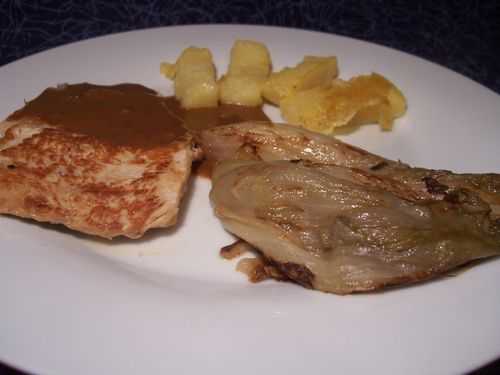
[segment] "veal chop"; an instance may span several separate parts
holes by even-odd
[[[146,230],[156,227],[166,227],[174,224],[191,169],[191,164],[197,153],[190,134],[182,126],[181,120],[171,114],[164,98],[145,87],[131,83],[112,86],[98,86],[85,83],[46,89],[42,94],[8,117],[0,126],[0,212],[47,222],[58,223],[79,231],[108,238],[122,235],[133,238],[140,237]]]

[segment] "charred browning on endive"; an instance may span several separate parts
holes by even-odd
[[[370,166],[370,170],[375,171],[380,170],[385,167],[389,165],[386,161],[382,161],[376,164],[371,167]]]
[[[426,176],[422,178],[426,186],[427,191],[431,194],[444,194],[448,191],[449,187],[445,185],[440,183],[434,178],[430,176]]]
[[[306,266],[290,262],[280,262],[273,259],[269,257],[265,257],[265,261],[270,265],[278,272],[278,276],[280,280],[288,279],[309,289],[313,289],[314,275]],[[274,275],[276,278],[276,273]],[[271,273],[270,276],[273,276]]]

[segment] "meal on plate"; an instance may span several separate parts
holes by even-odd
[[[414,168],[401,162],[389,160],[344,143],[328,135],[341,126],[378,122],[385,129],[390,129],[394,120],[406,112],[406,100],[398,88],[380,74],[363,75],[344,80],[339,79],[337,60],[334,56],[307,56],[297,66],[273,72],[271,55],[264,44],[252,41],[236,41],[232,49],[227,72],[218,79],[211,53],[207,48],[190,47],[184,50],[175,63],[161,63],[160,71],[174,82],[175,96],[165,97],[139,84],[98,85],[86,83],[67,84],[49,88],[0,123],[0,213],[60,224],[78,231],[107,238],[119,236],[138,238],[151,228],[175,225],[194,162],[205,159],[214,165],[210,198],[215,214],[228,230],[239,238],[236,244],[224,248],[221,253],[229,259],[252,249],[259,257],[240,261],[238,268],[251,275],[254,281],[270,277],[295,282],[309,288],[341,294],[370,290],[432,278],[473,260],[500,255],[500,174],[455,174],[449,171]],[[279,106],[283,117],[295,125],[272,124],[261,108],[264,102]]]

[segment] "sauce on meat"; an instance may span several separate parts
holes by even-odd
[[[183,117],[184,126],[190,131],[194,133],[213,127],[235,123],[249,121],[271,121],[265,114],[260,106],[253,107],[228,104],[220,104],[218,107],[183,110]],[[177,100],[174,101],[178,104]]]
[[[129,146],[149,149],[166,145],[190,131],[194,133],[215,126],[244,121],[270,121],[260,107],[248,107],[233,105],[221,105],[217,107],[185,110],[174,97],[165,97],[158,95],[155,91],[141,85],[127,83],[110,86],[81,83],[64,85],[44,90],[38,97],[26,103],[24,107],[9,116],[7,120],[16,120],[28,118],[34,118],[53,126],[63,128],[71,132],[90,136],[111,144],[121,146]]]
[[[121,146],[134,146],[142,148],[152,148],[169,143],[186,133],[180,120],[171,114],[165,104],[165,100],[154,91],[140,85],[132,84],[122,84],[111,86],[103,86],[84,83],[79,84],[64,85],[44,90],[41,95],[30,101],[21,109],[13,113],[7,120],[15,120],[23,118],[36,118],[45,123],[76,133],[94,137],[102,141]]]

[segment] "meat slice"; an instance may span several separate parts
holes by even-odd
[[[175,224],[180,202],[190,174],[193,157],[192,141],[189,136],[171,143],[168,147],[148,150],[120,147],[98,142],[91,137],[66,132],[60,129],[43,126],[26,121],[0,123],[4,136],[0,141],[0,212],[46,222],[59,223],[79,231],[108,238],[122,235],[132,238],[137,238],[150,228],[169,226]]]
[[[476,193],[491,206],[493,216],[500,217],[500,175],[495,173],[483,174],[458,174],[445,170],[436,170],[421,168],[413,168],[406,164],[390,160],[345,143],[337,139],[290,125],[259,122],[248,122],[205,130],[201,135],[200,142],[207,157],[215,161],[235,159],[244,159],[269,161],[274,160],[305,160],[323,164],[334,165],[358,169],[363,174],[373,178],[377,176],[382,177],[386,184],[386,189],[407,199],[417,200],[444,199],[446,193],[458,188],[468,189]]]
[[[359,170],[336,166],[307,162],[275,161],[236,161],[220,162],[214,172],[210,198],[216,214],[228,230],[260,250],[268,261],[280,274],[306,287],[339,294],[376,290],[387,286],[403,284],[432,278],[473,260],[500,255],[500,223],[490,219],[490,207],[474,192],[464,189],[456,189],[444,194],[443,200],[409,201],[385,190],[385,177],[359,178]]]
[[[150,90],[138,85],[105,86],[81,85],[50,89],[0,124],[0,213],[29,218],[44,222],[59,223],[78,231],[107,238],[122,236],[137,238],[150,228],[167,227],[175,224],[180,204],[190,175],[192,162],[199,152],[193,145],[192,137],[182,129],[173,128],[179,124],[168,124],[169,118],[163,111],[162,99]],[[109,125],[106,129],[98,128]]]

